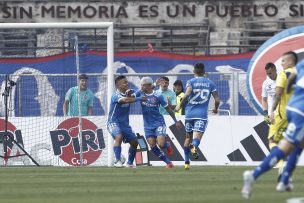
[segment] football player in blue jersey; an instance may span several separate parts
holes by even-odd
[[[205,68],[203,63],[197,63],[194,67],[194,71],[195,77],[191,79],[187,82],[185,95],[180,103],[176,106],[175,111],[178,112],[183,105],[188,101],[185,111],[185,122],[186,136],[184,144],[185,167],[186,171],[190,169],[190,160],[189,156],[190,152],[194,158],[198,159],[199,155],[197,149],[199,145],[207,126],[208,118],[208,109],[209,101],[212,94],[215,102],[214,107],[212,111],[215,115],[218,111],[218,108],[220,103],[220,99],[215,86],[214,82],[205,77]]]
[[[141,101],[142,110],[144,125],[145,136],[150,147],[153,153],[166,163],[166,168],[173,168],[173,165],[169,158],[165,155],[161,149],[167,149],[168,155],[172,155],[173,151],[171,146],[169,142],[166,142],[166,127],[163,115],[159,111],[160,106],[163,106],[172,118],[178,128],[183,127],[181,123],[177,122],[174,111],[170,108],[168,104],[162,95],[158,93],[153,90],[153,80],[149,77],[143,77],[141,80],[141,89],[133,94],[138,98],[144,97],[148,99],[145,101]]]
[[[121,160],[121,145],[122,141],[131,144],[129,149],[127,167],[135,167],[133,164],[137,149],[138,142],[135,134],[129,124],[129,117],[130,103],[138,101],[146,101],[146,97],[128,97],[128,82],[126,77],[121,75],[115,78],[115,84],[117,89],[115,93],[113,93],[111,100],[110,106],[110,110],[108,116],[107,128],[109,132],[112,136],[114,140],[114,150],[115,158],[114,167],[123,167],[123,164]]]
[[[287,191],[291,191],[293,187],[288,180],[296,166],[297,159],[298,159],[303,149],[304,139],[304,96],[304,59],[296,66],[297,71],[291,74],[288,80],[287,91],[291,89],[292,81],[295,81],[295,90],[293,95],[290,99],[286,108],[286,113],[288,121],[288,125],[287,128],[283,134],[284,138],[280,141],[278,147],[274,148],[270,153],[257,168],[253,171],[245,171],[243,175],[244,183],[242,190],[242,196],[245,198],[250,198],[253,184],[258,177],[269,170],[280,160],[288,156],[286,167],[285,167],[280,180],[276,188],[276,190],[280,192]]]

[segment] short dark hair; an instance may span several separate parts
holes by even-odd
[[[276,67],[274,63],[269,62],[269,64],[268,62],[265,66],[265,70],[274,69],[276,69]]]
[[[173,86],[181,86],[181,91],[184,92],[184,89],[183,84],[181,80],[176,80],[173,84]]]
[[[286,52],[282,55],[291,55],[293,57],[294,63],[295,64],[297,64],[298,60],[298,57],[296,53],[292,51],[287,51],[289,52]]]
[[[86,74],[82,74],[79,76],[79,80],[83,79],[88,80],[88,76]]]
[[[181,80],[176,80],[173,84],[174,86],[178,85],[183,86],[183,84]]]
[[[165,76],[162,76],[161,79],[166,81],[169,82],[169,78]]]
[[[203,63],[196,63],[194,66],[194,72],[199,75],[204,75],[205,73],[205,67]]]
[[[122,75],[120,75],[116,77],[115,80],[115,85],[121,80],[126,78],[126,76]]]

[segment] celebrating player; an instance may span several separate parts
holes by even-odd
[[[115,80],[115,84],[117,89],[115,93],[113,93],[111,100],[107,126],[109,132],[115,140],[114,147],[114,152],[116,160],[114,164],[115,167],[123,167],[123,164],[121,160],[121,145],[122,141],[130,143],[129,154],[127,165],[129,167],[134,167],[133,163],[135,156],[137,148],[138,143],[137,138],[129,124],[129,117],[130,103],[137,101],[144,101],[147,99],[144,97],[138,97],[136,98],[132,97],[128,97],[128,82],[125,76],[118,76]]]
[[[163,115],[159,112],[160,105],[164,107],[176,124],[177,127],[182,128],[181,124],[176,120],[174,113],[168,105],[163,96],[153,90],[153,80],[149,77],[143,77],[141,80],[141,90],[137,91],[134,95],[137,97],[146,97],[148,101],[142,101],[141,103],[144,122],[144,126],[145,136],[150,147],[154,154],[166,163],[166,168],[172,168],[173,165],[169,158],[165,155],[161,149],[166,149],[169,156],[173,154],[172,148],[169,142],[166,142],[166,127]]]
[[[186,91],[184,96],[180,104],[176,106],[175,110],[177,113],[184,104],[188,100],[185,111],[185,120],[186,136],[184,144],[185,165],[185,169],[188,170],[190,169],[190,160],[189,156],[190,152],[195,159],[198,159],[199,155],[197,149],[199,145],[207,126],[208,108],[211,93],[214,98],[214,108],[212,111],[215,115],[218,111],[218,108],[220,103],[220,99],[216,89],[215,85],[212,81],[205,77],[205,69],[204,64],[200,63],[196,63],[194,67],[194,71],[195,77],[188,81],[186,87]]]

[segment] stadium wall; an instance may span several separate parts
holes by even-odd
[[[241,0],[218,0],[200,1],[196,0],[184,1],[161,1],[157,0],[147,1],[89,1],[91,2],[66,0],[60,1],[2,1],[0,4],[0,23],[31,22],[81,22],[104,21],[110,21],[115,23],[117,30],[117,25],[125,26],[127,28],[133,25],[140,25],[146,36],[153,35],[158,37],[168,33],[168,25],[172,26],[177,25],[195,25],[202,26],[201,30],[190,31],[192,28],[181,30],[177,30],[177,35],[181,36],[186,33],[193,32],[201,41],[197,43],[199,46],[212,47],[211,51],[202,48],[195,51],[195,54],[217,54],[238,53],[257,49],[260,44],[274,34],[286,28],[302,24],[302,19],[304,15],[304,3],[300,0],[289,1],[285,0],[272,0],[268,1],[260,0],[251,1]],[[125,31],[124,28],[118,30],[115,36],[119,36]],[[155,24],[158,28],[150,29],[144,27]],[[48,38],[47,33],[40,34],[40,38]],[[206,33],[207,38],[202,37]],[[231,48],[222,49],[226,46]]]
[[[300,19],[304,14],[304,8],[301,0],[295,0],[291,1],[283,0],[271,0],[267,1],[261,0],[248,1],[244,0],[213,0],[201,1],[197,0],[183,1],[178,0],[172,1],[169,0],[165,1],[153,0],[149,1],[145,0],[139,1],[125,1],[121,0],[113,1],[78,1],[74,0],[50,1],[23,1],[11,0],[1,2],[0,13],[0,22],[54,22],[67,21],[71,22],[88,21],[112,21],[116,23],[131,24],[147,24],[170,23],[182,24],[195,23],[200,23],[205,19],[210,20],[210,25],[216,25],[217,29],[236,27],[240,26],[245,20],[279,20],[280,18],[291,19]]]

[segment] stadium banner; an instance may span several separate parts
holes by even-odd
[[[221,104],[220,108],[233,110],[233,106],[242,106],[236,110],[238,115],[257,115],[258,112],[251,103],[246,84],[246,74],[249,63],[253,53],[247,53],[231,55],[203,56],[195,56],[179,54],[172,54],[164,52],[145,50],[147,51],[127,52],[115,53],[114,72],[122,74],[124,73],[135,74],[128,78],[130,82],[130,87],[136,89],[140,87],[140,80],[141,76],[135,75],[139,73],[148,75],[155,73],[171,74],[192,73],[194,64],[198,62],[204,62],[207,72],[219,74],[210,76],[215,83],[221,96]],[[11,79],[17,82],[18,87],[18,81],[26,82],[30,82],[30,88],[35,88],[29,91],[24,88],[17,89],[13,87],[13,96],[18,95],[22,95],[22,99],[16,101],[14,115],[19,116],[19,106],[22,106],[22,116],[62,116],[62,106],[65,94],[69,88],[77,84],[76,78],[64,80],[63,84],[58,85],[58,80],[54,77],[49,76],[41,77],[47,74],[76,74],[76,61],[74,52],[47,57],[38,58],[0,59],[0,82],[3,91],[5,78],[3,74],[8,74],[12,75]],[[107,74],[106,65],[106,52],[86,51],[84,45],[79,56],[80,66],[80,72],[90,74]],[[106,95],[106,80],[99,77],[92,77],[89,81],[89,88],[94,92],[94,115],[103,115],[105,107],[102,95]],[[183,75],[171,75],[169,88],[173,90],[173,82],[177,79],[182,80],[185,86],[187,80],[193,76],[184,77]],[[0,116],[3,115],[3,107],[0,107]],[[50,107],[55,110],[44,109],[41,107]],[[132,110],[132,114],[138,114],[138,112]],[[229,77],[237,74],[237,78]],[[32,106],[38,106],[35,111]],[[29,74],[37,75],[24,77]],[[17,102],[28,101],[21,104]],[[156,76],[152,78],[156,80]],[[238,86],[238,89],[233,89]]]
[[[211,115],[209,118],[208,127],[199,147],[200,156],[199,160],[191,160],[191,165],[258,165],[269,152],[265,140],[267,136],[267,126],[263,125],[263,116],[223,116]],[[38,117],[30,119],[18,117],[14,117],[9,120],[8,131],[16,140],[19,144],[23,145],[26,151],[41,165],[67,166],[79,166],[79,144],[77,126],[78,118],[62,117],[52,117],[52,123],[48,117]],[[107,138],[105,130],[98,126],[105,118],[105,116],[84,117],[82,134],[83,136],[83,151],[84,165],[89,166],[105,166],[107,162],[106,157],[107,153],[107,149],[105,145]],[[184,165],[184,160],[183,146],[184,136],[182,133],[178,134],[168,126],[172,126],[173,122],[169,116],[164,117],[166,119],[168,139],[171,143],[175,152],[170,158],[175,165]],[[130,124],[135,132],[143,135],[144,131],[143,126],[143,118],[139,115],[132,115],[130,118]],[[8,165],[33,165],[27,156],[22,156],[8,159]],[[149,152],[141,152],[144,153],[150,153],[150,163],[154,166],[164,166],[165,164],[159,160]],[[11,143],[10,148],[10,155],[15,155],[21,153],[17,146]],[[127,157],[128,144],[123,144],[123,148],[122,153]],[[0,121],[1,125],[0,134],[2,138],[4,133],[3,124],[3,117]],[[300,165],[304,165],[304,160],[302,155],[299,162]],[[181,116],[177,118],[183,121],[185,117]],[[1,141],[0,146],[3,149],[3,145]],[[35,128],[34,132],[32,128]],[[3,150],[0,153],[3,154]]]
[[[7,165],[33,165],[28,156],[26,156],[12,140],[11,137],[24,148],[33,158],[39,165],[58,166],[80,166],[80,144],[82,141],[83,165],[100,166],[107,166],[107,150],[105,145],[108,137],[106,131],[101,127],[105,118],[101,117],[92,117],[82,118],[82,139],[80,142],[79,129],[79,119],[75,117],[13,117],[9,119],[7,131],[9,138],[6,138],[6,143],[8,147],[7,155],[11,157],[7,160]],[[4,136],[6,135],[5,128],[5,119],[0,117],[0,153],[3,158],[4,150]],[[5,164],[6,160],[1,158],[0,165]],[[25,156],[17,156],[21,154]]]

